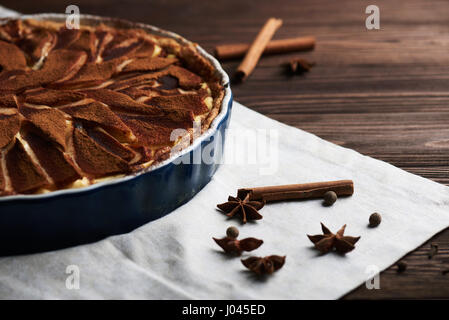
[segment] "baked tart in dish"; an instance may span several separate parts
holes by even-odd
[[[168,214],[191,199],[210,182],[221,163],[227,130],[231,118],[232,98],[228,76],[217,60],[199,46],[176,34],[153,26],[114,18],[80,15],[80,31],[67,30],[64,26],[67,16],[62,14],[45,13],[0,19],[0,256],[48,251],[97,241],[109,236],[126,233]],[[197,157],[206,151],[208,158]]]
[[[11,19],[0,26],[0,196],[23,194],[41,194],[58,190],[84,187],[100,182],[140,173],[148,170],[189,146],[208,129],[221,110],[225,93],[222,79],[217,75],[214,65],[199,52],[197,46],[189,42],[182,43],[170,37],[152,34],[141,28],[120,28],[101,23],[94,25],[81,25],[80,29],[67,29],[64,23],[31,19]]]

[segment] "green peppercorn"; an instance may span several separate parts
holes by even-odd
[[[323,196],[324,201],[323,202],[324,205],[327,206],[331,206],[336,202],[337,198],[337,196],[335,192],[333,191],[327,191]]]
[[[232,226],[227,228],[226,233],[227,237],[234,239],[236,239],[237,238],[239,234],[239,230],[234,226]]]
[[[382,219],[381,220],[381,215],[379,213],[375,212],[376,213],[371,214],[369,218],[369,226],[372,227],[376,227],[380,224]]]

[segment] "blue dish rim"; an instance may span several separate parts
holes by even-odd
[[[201,55],[208,60],[212,64],[221,80],[225,93],[222,101],[220,111],[216,117],[212,122],[208,130],[199,137],[188,147],[180,151],[164,161],[136,173],[119,178],[114,178],[110,180],[96,183],[85,187],[80,188],[64,189],[42,194],[20,195],[13,195],[0,197],[0,204],[6,202],[21,200],[29,201],[51,199],[57,197],[62,197],[66,195],[87,193],[97,189],[126,182],[135,179],[140,176],[152,172],[165,166],[171,163],[176,159],[190,152],[198,146],[205,140],[209,140],[217,131],[223,121],[225,121],[232,107],[232,93],[230,87],[229,77],[220,64],[214,57],[197,44],[192,42],[177,34],[148,24],[131,22],[123,19],[97,16],[95,15],[79,14],[83,24],[91,22],[100,23],[105,23],[111,25],[118,25],[122,27],[136,28],[140,28],[154,34],[172,38],[183,44],[193,44]],[[46,13],[39,14],[22,15],[0,18],[0,24],[15,19],[30,19],[56,21],[59,22],[64,21],[68,16],[64,14]]]

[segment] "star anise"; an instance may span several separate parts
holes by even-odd
[[[352,251],[355,247],[355,243],[361,238],[359,237],[344,236],[346,225],[342,226],[340,230],[334,235],[322,222],[321,224],[323,235],[307,235],[310,240],[314,243],[316,249],[325,254],[335,248],[336,251],[342,254]]]
[[[235,254],[240,256],[243,251],[251,251],[256,249],[263,244],[263,240],[257,239],[252,237],[239,240],[230,237],[226,237],[221,239],[213,238],[216,243],[227,253]]]
[[[306,60],[307,59],[301,58],[295,58],[291,60],[290,60],[288,64],[287,65],[291,74],[295,74],[296,73],[301,74],[310,71],[310,70],[314,65],[315,67],[315,62]]]
[[[247,268],[258,275],[271,274],[279,269],[283,266],[285,262],[286,256],[270,255],[272,256],[261,257],[257,257],[253,256],[246,259],[241,260],[242,264]]]
[[[237,197],[228,196],[228,202],[223,203],[217,205],[218,208],[227,213],[227,217],[232,217],[239,214],[244,224],[249,220],[258,220],[263,218],[263,216],[259,214],[258,210],[262,208],[265,204],[265,201],[249,201],[249,194],[247,194],[243,200]]]

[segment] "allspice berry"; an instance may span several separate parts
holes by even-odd
[[[372,227],[377,227],[381,222],[381,216],[378,212],[371,214],[369,218],[369,226]]]
[[[232,226],[227,228],[226,233],[227,237],[234,239],[236,239],[237,238],[239,234],[239,230],[234,226]]]
[[[335,192],[333,191],[327,191],[323,196],[324,202],[323,200],[323,205],[327,206],[331,206],[332,205],[336,202],[337,198],[337,196]]]
[[[396,266],[397,266],[397,272],[400,273],[404,272],[407,268],[407,264],[405,262],[399,261],[401,262],[398,262]]]

